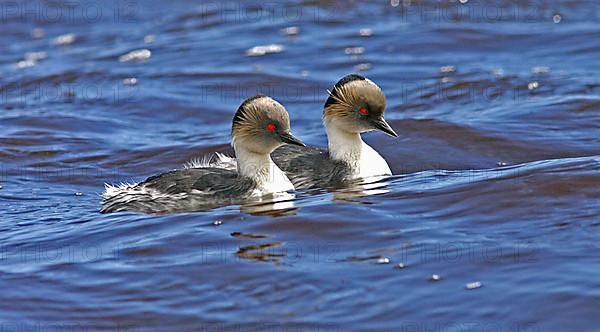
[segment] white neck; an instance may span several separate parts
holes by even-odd
[[[325,125],[328,138],[328,146],[330,155],[332,159],[347,162],[351,167],[360,166],[355,164],[360,160],[363,147],[364,142],[363,142],[359,133],[353,133],[343,130],[333,122],[327,122]]]
[[[264,154],[252,152],[238,145],[234,144],[234,149],[236,154],[238,175],[252,178],[257,183],[259,194],[264,194],[294,190],[294,187],[285,174],[281,170],[272,160],[269,154]]]
[[[385,160],[372,148],[363,141],[359,133],[353,133],[343,130],[334,121],[326,121],[325,124],[328,140],[329,154],[332,159],[342,161],[349,165],[353,178],[365,178],[378,175],[391,175],[391,171]]]

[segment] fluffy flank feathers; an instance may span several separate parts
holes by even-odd
[[[183,167],[184,169],[203,168],[209,167],[220,168],[224,169],[233,170],[237,169],[237,164],[234,158],[218,152],[214,152],[216,153],[205,155],[201,157],[197,157],[185,163]]]
[[[117,185],[113,185],[111,184],[105,183],[105,190],[101,195],[104,200],[107,200],[118,195],[123,192],[126,191],[130,190],[138,184],[134,183],[121,183]]]

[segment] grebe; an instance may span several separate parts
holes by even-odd
[[[324,106],[323,121],[328,136],[328,150],[311,147],[301,147],[283,146],[274,151],[272,155],[275,162],[286,174],[296,187],[304,189],[321,187],[342,187],[359,180],[391,175],[391,170],[383,157],[361,139],[361,133],[378,130],[397,138],[396,133],[384,119],[386,99],[380,87],[370,80],[360,75],[352,74],[344,77],[335,84]]]
[[[206,162],[200,165],[194,165],[151,177],[139,184],[115,186],[107,185],[103,197],[103,213],[122,211],[135,211],[149,213],[161,213],[197,210],[238,203],[249,198],[294,190],[294,186],[279,167],[271,160],[270,153],[285,143],[305,146],[302,142],[291,134],[289,116],[285,108],[272,98],[260,94],[244,101],[238,109],[233,119],[231,135],[233,148],[236,156],[236,169],[227,164]]]

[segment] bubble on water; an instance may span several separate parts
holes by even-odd
[[[355,70],[360,71],[365,71],[371,69],[371,67],[372,67],[370,63],[363,63],[355,65]]]
[[[61,46],[73,44],[76,40],[76,35],[72,33],[68,33],[70,34],[64,34],[54,38],[53,42],[55,45],[59,45]]]
[[[213,223],[213,225],[218,226],[218,225],[222,225],[223,223],[223,221],[221,220],[215,220]]]
[[[47,52],[39,51],[41,52],[29,52],[25,53],[24,58],[25,60],[38,61],[46,59],[48,55],[47,56]]]
[[[147,44],[151,44],[155,42],[156,40],[156,36],[151,34],[150,35],[146,35],[144,38],[144,43]]]
[[[392,7],[398,7],[400,3],[400,0],[390,0],[390,3]]]
[[[562,20],[562,16],[559,14],[555,14],[553,17],[553,22],[557,24],[561,22]]]
[[[40,39],[44,37],[45,36],[45,32],[43,29],[39,28],[36,28],[32,30],[30,34],[32,38],[36,39]]]
[[[500,161],[498,163],[497,161],[497,166],[500,167],[504,167],[508,165],[508,163]]]
[[[3,186],[0,185],[0,189],[3,189]]]
[[[493,70],[493,74],[497,77],[503,77],[504,75],[504,70],[500,68],[498,68]]]
[[[534,90],[538,88],[539,88],[539,82],[535,81],[533,82],[528,83],[528,90]]]
[[[150,50],[146,49],[139,49],[130,52],[126,54],[120,56],[119,59],[120,62],[137,61],[143,61],[148,59],[152,56],[152,52]]]
[[[131,86],[139,84],[137,78],[133,77],[131,78],[126,78],[123,80],[123,84],[126,85]]]
[[[403,263],[399,263],[394,267],[397,269],[403,269],[405,268],[405,264]]]
[[[299,27],[295,26],[289,26],[291,27],[287,27],[281,30],[281,33],[286,36],[294,36],[298,35],[300,30]]]
[[[75,196],[83,196],[83,193],[81,192],[75,192]]]
[[[431,277],[432,282],[433,281],[437,281],[441,280],[441,276],[437,274],[433,274]]]
[[[478,281],[476,282],[467,283],[465,286],[466,289],[470,290],[480,288],[482,285],[482,283]]]
[[[369,28],[364,28],[359,30],[359,35],[362,37],[369,37],[373,35],[373,30]]]
[[[279,44],[270,44],[268,45],[261,45],[255,46],[251,48],[246,51],[246,55],[250,57],[263,56],[269,54],[284,52],[285,48],[283,45]]]
[[[458,1],[462,4],[465,4],[469,1],[467,0],[460,0]]]
[[[456,70],[455,66],[449,65],[448,66],[444,66],[440,67],[440,72],[443,73],[452,73],[456,72]]]
[[[388,264],[390,263],[390,259],[386,257],[380,257],[379,259],[378,257],[377,264]]]
[[[23,69],[33,67],[37,64],[37,62],[32,60],[21,60],[16,63],[16,67],[19,69]]]
[[[359,55],[364,53],[365,49],[364,47],[348,47],[344,49],[345,54],[352,55]]]
[[[310,75],[310,72],[308,70],[304,70],[302,71],[301,72],[301,76],[306,77]]]
[[[531,68],[531,72],[535,74],[546,74],[550,72],[550,68],[546,66],[538,66]]]

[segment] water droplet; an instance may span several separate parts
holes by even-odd
[[[255,46],[251,48],[246,51],[246,55],[250,57],[261,56],[268,55],[266,54],[278,53],[283,52],[285,48],[283,45],[279,44],[270,44],[268,45],[263,45]]]
[[[217,220],[213,222],[213,225],[218,226],[218,225],[222,225],[223,221],[221,220]]]
[[[37,63],[36,61],[30,60],[21,60],[16,63],[16,67],[19,69],[24,69],[32,67],[36,65]]]
[[[456,68],[454,66],[450,65],[446,66],[444,66],[440,67],[440,72],[443,73],[451,73],[456,72]]]
[[[465,286],[466,289],[470,290],[480,288],[482,286],[481,282],[478,281],[476,282],[467,283]]]
[[[381,257],[377,260],[377,264],[388,264],[390,263],[390,259],[386,257]]]
[[[143,61],[148,59],[152,56],[152,52],[150,50],[146,49],[139,49],[130,52],[126,54],[120,56],[119,59],[120,62],[137,61]]]
[[[530,90],[534,90],[538,88],[539,88],[539,82],[536,81],[528,83],[528,89]]]
[[[402,269],[405,268],[405,264],[403,263],[399,263],[395,266],[397,270],[398,269]]]
[[[147,44],[151,44],[155,42],[156,40],[156,36],[151,34],[144,37],[144,43]]]
[[[123,80],[123,84],[126,85],[133,86],[131,85],[136,85],[138,82],[137,78],[133,78],[135,77],[131,78],[126,78]]]
[[[373,35],[373,30],[369,28],[364,28],[359,30],[359,35],[362,37],[369,37]]]
[[[365,71],[370,69],[371,68],[371,64],[367,63],[362,63],[357,65],[356,64],[355,69],[358,71]]]
[[[546,66],[538,66],[531,68],[531,72],[535,74],[546,74],[550,72],[550,68]]]
[[[500,161],[501,162],[497,162],[497,166],[499,167],[503,167],[508,165],[508,163]]]
[[[390,3],[392,7],[398,7],[400,3],[400,0],[390,0]]]
[[[293,26],[289,26],[291,27],[287,27],[281,30],[281,33],[286,36],[294,36],[298,35],[300,30],[299,27]]]
[[[53,43],[56,45],[61,45],[61,46],[73,44],[76,40],[76,38],[75,34],[71,33],[67,34],[64,34],[57,37],[53,40]]]
[[[458,1],[462,4],[465,4],[469,1],[467,0],[460,0]]]
[[[40,39],[44,37],[45,36],[45,32],[43,29],[39,28],[36,28],[32,30],[30,34],[32,38],[36,39]]]
[[[561,22],[562,20],[562,16],[559,14],[555,14],[553,17],[553,22],[557,24]]]
[[[39,61],[47,58],[47,53],[42,51],[40,52],[27,52],[24,57],[26,59],[24,60]]]
[[[79,192],[77,192],[76,191],[75,196],[83,196],[83,193]]]
[[[440,275],[436,274],[434,274],[431,276],[431,280],[434,281],[439,281],[441,279]]]
[[[349,48],[345,48],[344,53],[350,55],[359,55],[364,53],[365,49],[364,47],[347,47]]]

